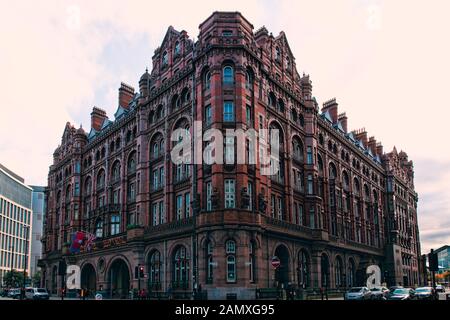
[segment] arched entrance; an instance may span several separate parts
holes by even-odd
[[[275,279],[277,283],[278,287],[279,286],[283,285],[285,289],[286,288],[287,288],[289,281],[290,283],[289,272],[289,252],[285,245],[279,245],[275,251],[275,255],[280,261],[280,265],[275,271]]]
[[[328,256],[324,253],[321,257],[321,286],[324,288],[328,288],[330,285],[330,265]]]
[[[130,288],[130,275],[128,267],[124,260],[120,259],[116,259],[112,264],[109,271],[109,279],[111,298],[118,298],[122,299],[127,298]]]
[[[57,266],[54,266],[52,270],[51,279],[51,292],[52,294],[56,294],[57,292],[57,280],[58,270]]]
[[[96,280],[97,280],[95,268],[91,264],[87,264],[82,268],[81,273],[81,288],[85,290],[87,290],[87,295],[91,295],[95,294],[96,288]]]

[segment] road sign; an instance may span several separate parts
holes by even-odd
[[[103,297],[102,294],[99,293],[95,295],[95,300],[102,300]]]
[[[274,269],[277,269],[281,264],[281,263],[280,259],[276,256],[274,256],[271,261],[271,264]]]

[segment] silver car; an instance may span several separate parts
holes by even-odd
[[[25,292],[25,297],[26,299],[35,300],[47,300],[49,299],[49,295],[46,289],[40,288],[27,288]]]
[[[353,287],[347,291],[344,297],[345,300],[366,300],[371,299],[372,294],[370,290],[366,287]]]

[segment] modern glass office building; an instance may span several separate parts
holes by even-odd
[[[24,267],[29,275],[30,273],[30,254],[31,250],[30,241],[30,236],[32,233],[31,221],[32,223],[32,189],[24,183],[24,179],[0,164],[0,281],[3,285],[3,278],[6,273],[11,270],[23,271]]]

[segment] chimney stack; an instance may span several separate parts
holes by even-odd
[[[336,98],[334,98],[324,103],[322,108],[322,112],[325,113],[328,111],[331,117],[333,124],[337,122],[338,118],[338,103],[336,102]]]
[[[134,88],[122,82],[121,85],[121,87],[119,89],[119,106],[121,106],[123,108],[128,109],[128,106],[132,99],[133,99],[135,92]]]
[[[95,107],[94,107],[92,112],[91,115],[91,128],[95,129],[96,131],[100,131],[103,124],[104,120],[108,118],[105,110]]]
[[[374,156],[377,154],[377,142],[375,138],[376,137],[370,137],[369,139],[368,146]]]
[[[378,142],[376,146],[377,154],[381,157],[383,154],[383,147],[381,143],[382,142]]]
[[[348,133],[348,119],[346,115],[346,113],[343,113],[338,116],[338,121],[340,122],[343,129],[345,133]]]
[[[367,133],[364,127],[361,129],[355,131],[355,136],[357,140],[361,140],[365,148],[369,147],[368,146],[368,140]]]

